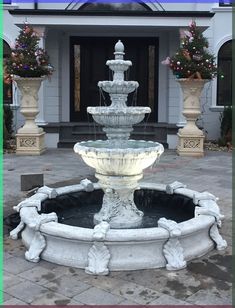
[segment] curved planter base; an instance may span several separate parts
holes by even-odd
[[[93,184],[87,180],[83,180],[81,184],[54,189],[46,187],[40,188],[35,195],[19,204],[15,209],[20,212],[21,222],[19,226],[11,232],[11,237],[16,239],[18,232],[24,228],[21,239],[27,248],[26,259],[36,263],[40,258],[58,264],[85,269],[86,273],[97,275],[106,275],[111,271],[148,269],[164,267],[168,270],[178,270],[186,267],[186,262],[201,256],[216,248],[220,250],[226,248],[227,244],[222,238],[218,231],[222,218],[214,196],[208,193],[201,193],[188,189],[181,183],[175,182],[170,185],[159,185],[151,183],[141,183],[140,188],[162,191],[168,194],[178,194],[190,197],[195,205],[195,218],[179,223],[162,217],[158,221],[158,227],[138,229],[111,229],[108,222],[103,221],[91,229],[71,226],[58,223],[55,213],[38,215],[42,201],[70,192],[87,191],[100,188],[98,184]]]

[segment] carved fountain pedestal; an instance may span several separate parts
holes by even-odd
[[[198,128],[195,123],[201,113],[200,98],[203,89],[205,84],[209,80],[204,80],[192,79],[194,80],[186,79],[181,79],[177,80],[181,87],[183,94],[183,114],[185,117],[187,122],[185,126],[178,131],[178,140],[177,153],[182,156],[204,157],[204,151],[203,146],[205,137],[203,131]]]
[[[25,118],[25,122],[24,126],[18,129],[16,136],[16,155],[38,155],[42,154],[45,150],[45,140],[44,142],[45,133],[42,128],[40,128],[36,125],[35,120],[36,117],[39,112],[38,103],[38,92],[40,88],[42,82],[44,78],[28,78],[14,77],[21,94],[21,102],[20,111]]]

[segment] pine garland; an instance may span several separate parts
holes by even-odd
[[[215,59],[214,55],[207,51],[208,46],[209,47],[207,39],[203,35],[199,29],[197,28],[196,24],[193,20],[189,26],[188,30],[184,31],[184,36],[181,43],[181,47],[175,55],[171,57],[167,57],[162,63],[168,66],[172,71],[174,75],[178,78],[201,79],[213,79],[217,74],[217,68],[215,63]]]
[[[38,77],[47,76],[51,75],[53,71],[53,67],[49,63],[49,57],[44,49],[39,48],[39,44],[40,38],[31,26],[27,23],[25,23],[23,28],[20,32],[18,37],[15,41],[15,45],[12,49],[11,55],[6,64],[6,70],[8,74],[12,75],[16,75],[22,77]]]

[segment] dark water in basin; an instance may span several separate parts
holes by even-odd
[[[173,220],[177,222],[182,222],[194,217],[194,212],[195,206],[190,198],[176,194],[172,195],[169,195],[164,192],[148,189],[141,189],[136,191],[135,192],[135,204],[137,205],[138,209],[144,212],[143,222],[141,228],[157,227],[158,220],[162,217]],[[49,199],[42,202],[42,209],[41,213],[46,213],[55,212],[58,216],[58,221],[63,224],[88,228],[94,228],[93,219],[94,214],[100,210],[103,197],[103,190],[97,190],[90,193],[84,192],[80,192],[72,193],[60,196],[54,199],[49,200]]]

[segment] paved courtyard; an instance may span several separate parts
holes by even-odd
[[[106,276],[91,276],[79,269],[52,264],[43,260],[36,264],[28,262],[24,258],[25,249],[20,240],[15,241],[9,238],[10,228],[5,224],[4,231],[4,305],[19,305],[23,304],[38,305],[117,305],[186,305],[190,304],[201,305],[232,305],[232,299],[232,199],[232,156],[230,152],[217,152],[207,151],[205,157],[199,159],[183,158],[176,155],[174,151],[166,151],[161,158],[160,163],[145,171],[145,178],[155,182],[168,184],[177,180],[186,184],[190,188],[203,192],[208,191],[219,197],[219,204],[221,211],[225,216],[221,230],[222,237],[229,243],[225,251],[212,251],[206,256],[188,263],[187,268],[179,271],[168,271],[164,269],[118,272],[113,272]],[[48,150],[44,155],[37,157],[29,156],[21,157],[11,154],[4,154],[4,218],[13,213],[12,207],[25,198],[26,192],[20,192],[20,175],[31,173],[44,173],[44,185],[56,187],[78,183],[83,177],[94,179],[94,170],[87,167],[72,149],[59,149],[55,150]]]

